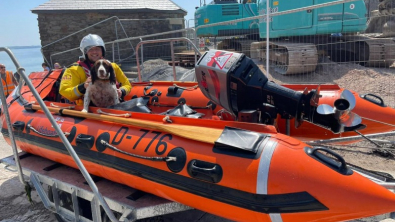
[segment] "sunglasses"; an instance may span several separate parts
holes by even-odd
[[[0,67],[1,69],[5,69],[5,67]]]

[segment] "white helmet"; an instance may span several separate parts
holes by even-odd
[[[104,58],[105,54],[105,46],[104,42],[101,37],[95,34],[88,34],[88,35],[84,37],[81,41],[80,45],[80,49],[84,55],[93,47],[99,46],[102,47],[102,53]]]

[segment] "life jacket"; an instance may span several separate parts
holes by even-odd
[[[77,64],[82,67],[85,73],[87,78],[91,76],[90,71],[91,67],[92,69],[93,63],[90,68],[89,66],[88,68],[88,66],[85,62],[81,61],[77,61]]]
[[[13,77],[12,72],[8,71],[6,71],[6,78],[5,82],[3,78],[1,78],[3,86],[4,93],[7,98],[15,88],[15,86],[13,82]]]

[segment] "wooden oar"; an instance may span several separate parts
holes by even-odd
[[[164,124],[155,122],[136,119],[124,118],[91,113],[86,113],[79,111],[57,108],[51,107],[47,107],[50,112],[54,112],[60,114],[60,109],[63,115],[68,115],[72,116],[79,117],[101,121],[107,121],[117,123],[125,124],[136,127],[140,127],[146,129],[152,130],[156,130],[173,134],[184,138],[207,143],[213,144],[219,137],[222,133],[223,130],[213,128],[192,126],[171,124]],[[39,105],[32,105],[32,109],[37,110],[43,110]]]

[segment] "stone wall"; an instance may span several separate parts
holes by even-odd
[[[38,14],[38,20],[41,42],[44,52],[45,57],[52,63],[59,62],[62,66],[67,66],[78,60],[78,57],[82,55],[78,47],[82,38],[89,33],[100,35],[106,43],[108,42],[128,37],[135,37],[185,28],[184,17],[183,13],[175,14],[177,13],[151,12],[136,12],[134,13],[129,11],[128,13],[123,12],[103,13],[44,13]],[[115,63],[128,57],[134,59],[133,50],[139,41],[137,40],[115,44],[114,52],[115,58]],[[163,56],[163,52],[170,55],[169,45],[165,46],[149,47],[144,46],[144,57],[156,57]],[[113,49],[112,44],[106,44],[106,58],[113,61]],[[157,39],[173,37],[178,37],[184,34],[172,35],[154,37]],[[65,51],[69,52],[63,53]]]

